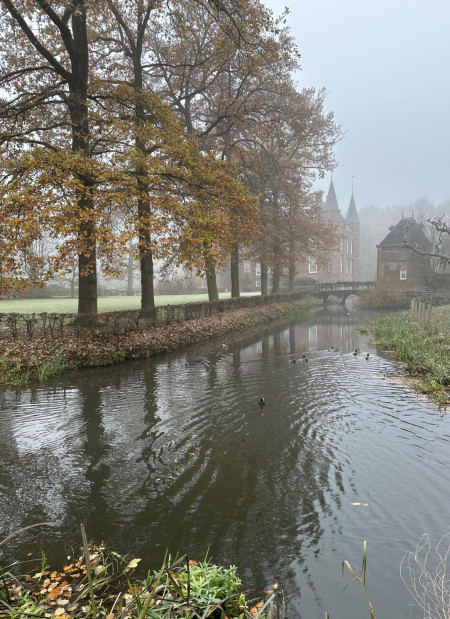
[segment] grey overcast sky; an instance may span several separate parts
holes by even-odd
[[[450,199],[450,0],[290,0],[261,0],[278,16],[287,4],[291,11],[287,21],[301,53],[301,71],[295,76],[299,87],[324,86],[328,92],[327,104],[346,134],[336,150],[339,166],[332,175],[341,211],[346,211],[349,202],[353,175],[355,200],[358,208],[371,204],[382,207],[395,204],[410,204],[425,196],[436,205]],[[329,176],[325,182],[320,182],[318,188],[328,190]]]

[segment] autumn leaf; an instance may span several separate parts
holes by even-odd
[[[52,586],[52,588],[49,587],[49,591],[46,597],[46,599],[50,601],[61,596],[62,592],[65,590],[68,585],[67,581],[63,581],[58,585]]]
[[[135,558],[131,560],[126,567],[125,566],[124,573],[136,568],[141,560],[140,558]]]

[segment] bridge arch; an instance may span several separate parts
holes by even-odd
[[[323,299],[324,305],[331,296],[337,299],[338,303],[344,304],[347,298],[353,295],[354,296],[359,297],[360,293],[374,287],[374,282],[355,283],[353,284],[317,284],[314,295],[322,299]]]

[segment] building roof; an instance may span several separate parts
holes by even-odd
[[[347,213],[346,218],[346,223],[348,224],[359,223],[354,197],[352,191],[352,194]]]
[[[412,217],[403,217],[390,231],[377,248],[397,248],[405,246],[405,240],[408,245],[413,245],[417,244],[417,247],[423,251],[428,251],[432,249],[432,244],[426,235],[421,225]]]
[[[333,181],[331,180],[324,208],[325,211],[333,211],[340,210],[338,204],[336,195],[333,183]]]

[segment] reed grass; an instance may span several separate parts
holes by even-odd
[[[401,312],[383,317],[374,325],[375,345],[394,351],[395,356],[403,363],[406,370],[415,379],[415,386],[417,390],[432,396],[438,401],[439,405],[444,407],[448,405],[450,394],[450,336],[446,333],[432,333],[425,327],[417,323],[408,312]]]
[[[367,541],[363,541],[363,557],[362,564],[361,568],[357,567],[357,575],[347,560],[342,561],[342,577],[344,577],[345,566],[347,568],[353,577],[354,581],[359,583],[366,597],[369,607],[370,615],[370,619],[375,619],[375,615],[374,611],[369,595],[366,584],[367,584]],[[344,587],[344,591],[345,589],[352,583],[350,583]]]

